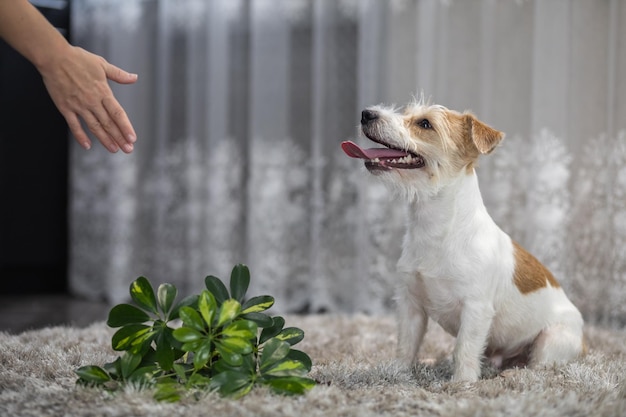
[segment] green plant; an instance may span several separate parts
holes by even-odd
[[[303,339],[305,333],[297,327],[285,327],[284,317],[273,317],[265,313],[274,303],[273,297],[266,295],[245,299],[251,277],[246,265],[235,265],[230,276],[230,292],[219,278],[212,276],[205,277],[205,289],[199,294],[187,297],[175,304],[178,289],[172,284],[161,284],[155,292],[147,278],[140,277],[130,284],[130,294],[134,304],[120,304],[111,309],[107,323],[111,328],[119,328],[112,337],[112,349],[125,352],[114,361],[101,367],[93,365],[84,366],[76,370],[79,384],[96,385],[113,391],[126,384],[155,389],[155,399],[177,401],[186,393],[197,393],[208,390],[216,390],[226,396],[240,397],[246,394],[256,385],[265,385],[275,392],[283,394],[301,394],[313,387],[316,381],[306,377],[311,368],[311,360],[306,353],[291,348]]]

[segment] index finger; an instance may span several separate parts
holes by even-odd
[[[102,102],[105,109],[124,137],[130,144],[134,143],[137,139],[135,131],[125,111],[115,98],[105,98]]]

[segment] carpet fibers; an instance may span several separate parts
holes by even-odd
[[[178,403],[161,403],[154,400],[151,392],[131,389],[115,393],[75,385],[74,369],[87,364],[104,364],[118,355],[109,348],[112,332],[102,321],[85,328],[55,327],[18,334],[0,333],[0,416],[273,416],[489,416],[626,416],[626,331],[586,326],[590,352],[585,358],[560,368],[496,370],[485,366],[482,380],[472,384],[450,382],[452,370],[450,358],[454,340],[432,322],[421,351],[424,363],[415,369],[407,369],[394,360],[395,344],[395,324],[391,317],[317,315],[313,316],[287,316],[287,325],[301,327],[307,336],[297,347],[312,356],[315,365],[310,375],[321,383],[304,397],[282,397],[273,395],[264,389],[257,389],[241,400],[222,399],[215,394],[207,394],[199,398],[186,398]]]

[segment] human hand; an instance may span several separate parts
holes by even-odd
[[[126,153],[132,152],[136,138],[136,134],[126,113],[114,96],[107,80],[111,80],[121,84],[131,84],[137,81],[137,75],[129,73],[109,63],[103,58],[78,47],[68,45],[70,49],[66,53],[57,55],[55,59],[39,69],[46,87],[53,101],[65,119],[77,142],[86,149],[91,149],[91,143],[81,124],[81,118],[87,127],[110,152],[116,152],[120,149]]]

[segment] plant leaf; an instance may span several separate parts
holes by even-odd
[[[236,337],[229,337],[221,339],[218,343],[227,348],[233,352],[242,355],[246,355],[252,352],[253,349],[249,339],[244,339]]]
[[[264,328],[259,338],[259,344],[262,344],[273,337],[277,336],[282,330],[285,323],[284,317],[279,316],[275,316],[277,317],[273,317],[273,324],[269,327]]]
[[[305,353],[299,350],[293,349],[292,348],[286,358],[292,360],[298,361],[302,363],[305,367],[308,373],[309,371],[310,373],[312,366],[312,361],[308,354]]]
[[[242,264],[236,264],[231,273],[230,283],[231,297],[242,303],[249,286],[250,280],[250,274],[249,270],[247,266]]]
[[[126,350],[134,354],[139,354],[143,355],[151,349],[151,343],[158,335],[160,333],[152,328],[144,334],[140,335],[131,341],[131,346]]]
[[[109,363],[105,363],[103,368],[105,372],[107,372],[111,378],[112,379],[116,379],[116,380],[121,378],[121,357],[118,356],[115,360],[115,361]]]
[[[137,354],[133,354],[129,352],[125,352],[121,357],[121,361],[120,362],[122,375],[124,379],[127,379],[136,368],[138,367],[142,360],[142,356]]]
[[[214,343],[218,352],[224,361],[229,365],[235,367],[241,366],[243,362],[243,358],[241,354],[230,349],[230,348],[219,342]]]
[[[138,368],[128,376],[127,381],[132,382],[141,386],[146,387],[150,386],[154,384],[154,374],[158,372],[158,367],[154,364]]]
[[[279,394],[288,395],[298,395],[303,394],[314,387],[317,384],[314,380],[302,377],[285,377],[283,378],[269,379],[263,382],[270,386],[273,391]]]
[[[198,308],[208,328],[212,326],[213,317],[214,317],[217,311],[217,303],[212,293],[205,289],[200,295],[198,302]]]
[[[164,283],[159,286],[157,292],[158,304],[162,312],[168,317],[172,306],[177,294],[177,290],[175,286],[168,283]]]
[[[178,363],[174,363],[176,364],[173,364],[173,370],[175,371],[176,375],[181,382],[184,383],[187,379],[186,369],[188,369],[183,365]]]
[[[120,304],[115,306],[110,310],[107,322],[107,326],[114,328],[121,327],[130,324],[141,324],[150,321],[151,317],[143,310],[128,304]]]
[[[269,368],[262,371],[263,376],[277,376],[281,377],[296,376],[304,376],[307,371],[305,367],[301,362],[293,360],[286,359],[279,362]]]
[[[264,328],[272,326],[273,322],[272,317],[264,313],[250,313],[246,314],[241,314],[239,317],[246,320],[251,321],[256,323],[258,327]]]
[[[216,375],[211,381],[211,388],[219,390],[220,394],[237,398],[239,398],[247,394],[251,389],[253,385],[253,381],[249,375],[233,371],[226,371]]]
[[[304,331],[298,328],[294,327],[290,327],[284,329],[275,337],[280,340],[284,341],[288,343],[292,346],[300,342],[304,337]]]
[[[156,359],[156,354],[155,349],[150,346],[146,351],[141,354],[142,358],[142,362],[139,366],[145,366],[149,364],[154,364],[157,362]],[[158,334],[157,337],[158,339]]]
[[[173,331],[173,335],[175,339],[181,342],[186,344],[190,342],[194,342],[200,340],[206,336],[195,329],[188,327],[181,327]],[[185,350],[185,345],[183,345],[183,350]]]
[[[280,340],[276,338],[272,338],[265,343],[261,356],[261,360],[260,367],[261,370],[269,368],[276,363],[284,359],[288,354],[290,349],[290,345],[286,342]]]
[[[257,333],[257,326],[255,322],[248,320],[237,320],[232,323],[223,329],[222,334],[224,337],[250,339],[255,337]]]
[[[214,276],[210,275],[205,278],[205,286],[214,296],[219,307],[225,300],[230,298],[228,291],[226,287],[220,279]]]
[[[200,332],[205,331],[205,326],[203,321],[201,317],[196,310],[190,307],[185,306],[180,308],[179,314],[181,319],[185,325]]]
[[[236,371],[238,372],[256,376],[257,372],[257,358],[253,355],[247,354],[242,357],[242,363],[237,366],[233,366],[229,364],[222,358],[219,359],[213,363],[213,367],[214,375],[225,371]]]
[[[151,327],[146,325],[140,324],[131,324],[120,328],[112,337],[112,349],[119,351],[126,350],[130,349],[133,345],[133,343],[136,339],[146,335],[151,331]]]
[[[175,355],[177,354],[176,351],[180,351],[181,349],[182,343],[176,339],[173,335],[174,329],[170,327],[166,326],[164,326],[162,330],[163,335],[165,342],[166,343],[175,351]]]
[[[241,305],[237,300],[232,299],[228,299],[223,302],[220,308],[217,323],[217,327],[220,327],[229,322],[235,319],[240,313]]]
[[[194,353],[193,362],[195,371],[204,367],[208,362],[211,357],[212,351],[212,344],[210,340],[206,340]]]
[[[255,313],[267,310],[273,306],[275,301],[273,297],[265,295],[254,297],[246,301],[242,306],[242,314]]]
[[[195,352],[202,345],[203,341],[203,339],[198,339],[193,341],[185,343],[182,346],[182,350],[185,352]]]
[[[179,385],[174,381],[170,381],[169,380],[157,384],[156,389],[154,393],[154,398],[158,401],[173,402],[178,402],[181,398],[181,389]]]
[[[111,380],[111,378],[107,372],[103,369],[97,366],[89,365],[78,368],[75,372],[82,380],[93,383],[97,384],[101,384]]]
[[[185,306],[194,308],[197,306],[197,302],[200,295],[191,295],[184,298],[179,302],[176,305],[172,310],[169,316],[169,319],[172,320],[179,318],[179,312],[181,308]]]
[[[204,389],[209,388],[210,384],[210,378],[199,373],[194,373],[189,377],[188,386],[191,386]]]
[[[149,281],[144,277],[140,277],[131,283],[130,288],[130,293],[131,297],[136,304],[141,308],[152,313],[157,314],[157,305],[155,296],[154,291]]]
[[[174,361],[174,351],[171,346],[165,333],[165,331],[157,336],[156,343],[156,360],[161,368],[166,371],[168,371],[172,369]]]

